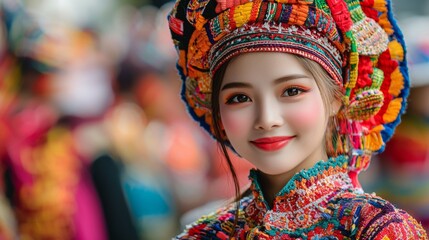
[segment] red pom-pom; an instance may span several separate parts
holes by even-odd
[[[374,0],[365,0],[360,2],[361,7],[366,16],[373,19],[378,22],[379,18],[378,17],[379,12],[375,9],[374,8]]]
[[[359,76],[357,81],[356,88],[357,89],[364,88],[362,87],[367,87],[371,86],[372,82],[371,78],[370,77],[373,72],[372,63],[370,57],[366,56],[361,56],[359,57],[359,61],[358,72],[359,72],[358,76]]]

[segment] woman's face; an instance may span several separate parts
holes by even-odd
[[[317,161],[328,158],[324,147],[324,136],[327,124],[327,116],[320,91],[311,73],[305,70],[294,55],[283,53],[247,53],[238,56],[230,62],[227,68],[221,85],[219,98],[220,114],[223,126],[229,140],[236,151],[260,170],[266,174],[275,175],[312,167]]]

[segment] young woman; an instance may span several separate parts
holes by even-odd
[[[358,182],[357,174],[368,166],[371,154],[382,151],[403,113],[409,85],[402,36],[391,15],[390,2],[363,0],[270,0],[237,1],[178,0],[169,17],[170,27],[179,56],[178,69],[183,81],[182,95],[192,115],[219,143],[228,161],[227,146],[256,167],[250,172],[251,188],[240,195],[233,166],[228,162],[237,190],[236,201],[198,220],[176,238],[183,239],[427,239],[426,233],[410,215],[377,196],[364,193]]]

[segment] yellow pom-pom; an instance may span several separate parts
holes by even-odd
[[[398,60],[399,61],[403,61],[404,56],[404,52],[403,48],[400,43],[396,40],[394,40],[390,42],[388,47],[389,47],[390,52],[392,59]]]
[[[388,17],[386,13],[382,14],[379,18],[379,20],[378,22],[386,32],[389,35],[393,34],[394,32],[393,28],[389,20],[388,21]]]
[[[378,125],[371,130],[368,135],[365,136],[365,141],[364,139],[365,145],[365,149],[369,150],[373,152],[379,150],[382,146],[384,143],[381,135],[381,131],[384,129],[383,125]]]
[[[397,118],[402,106],[402,98],[396,98],[390,102],[388,107],[384,115],[383,116],[383,120],[385,123],[389,123],[394,121]]]
[[[373,4],[374,9],[375,9],[380,12],[384,12],[383,13],[387,11],[387,7],[386,7],[387,5],[386,0],[374,0],[374,6]]]
[[[392,72],[391,77],[391,84],[389,88],[389,93],[394,96],[398,96],[403,88],[404,84],[404,78],[401,72],[400,71],[399,67]]]

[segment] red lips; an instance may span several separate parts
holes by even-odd
[[[249,141],[257,147],[265,151],[275,151],[280,149],[286,146],[290,140],[291,140],[296,136],[282,136],[278,137],[274,137],[262,138],[251,141]]]

